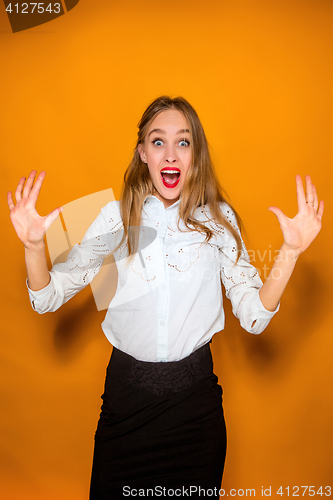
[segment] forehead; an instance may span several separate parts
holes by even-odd
[[[156,116],[152,122],[147,132],[149,133],[152,130],[157,128],[165,131],[169,133],[175,133],[179,130],[184,129],[189,129],[189,125],[183,113],[176,109],[169,109],[164,111],[163,111]]]

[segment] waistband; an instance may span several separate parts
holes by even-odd
[[[138,360],[114,347],[107,370],[108,374],[117,379],[137,387],[143,388],[159,396],[164,396],[170,393],[175,393],[185,389],[193,384],[195,381],[206,378],[213,374],[213,362],[209,342],[185,358],[179,361],[163,362],[147,362]]]

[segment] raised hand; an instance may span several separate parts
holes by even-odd
[[[302,181],[301,176],[297,174],[296,179],[296,184],[298,208],[298,214],[292,219],[288,218],[278,207],[269,206],[268,210],[272,211],[276,216],[279,222],[283,234],[285,246],[294,252],[296,258],[308,247],[318,234],[321,228],[321,221],[324,209],[324,201],[318,202],[318,195],[309,175],[305,176],[306,186],[306,194],[305,194]]]
[[[14,203],[12,193],[8,191],[7,198],[8,204],[10,211],[10,217],[16,232],[19,238],[27,249],[43,241],[45,233],[52,223],[58,216],[62,209],[58,207],[45,217],[41,217],[36,210],[36,204],[43,181],[45,177],[45,171],[41,172],[34,183],[37,172],[33,170],[25,183],[26,178],[22,176],[15,191],[16,205]]]

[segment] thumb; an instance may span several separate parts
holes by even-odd
[[[274,213],[278,220],[280,224],[283,223],[286,217],[282,211],[282,210],[277,207],[273,206],[269,206],[271,207],[268,207],[268,210]]]
[[[63,207],[59,207],[51,212],[45,219],[45,231],[47,231],[51,225],[58,217],[63,210]]]

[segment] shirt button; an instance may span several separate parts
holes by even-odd
[[[165,326],[165,322],[163,320],[161,323],[160,321],[160,326],[164,327]]]

